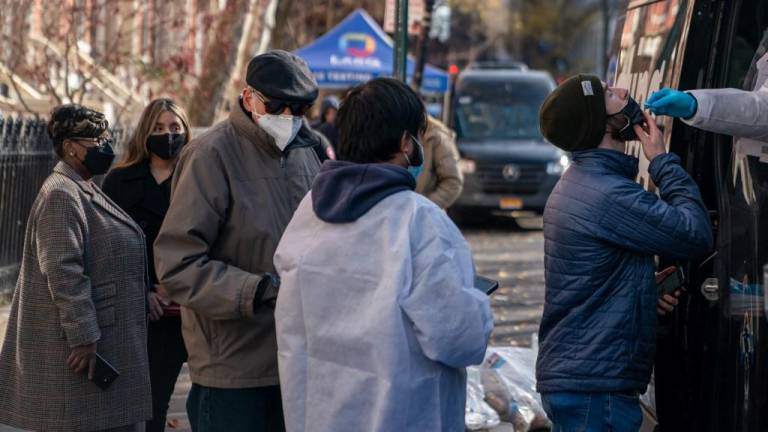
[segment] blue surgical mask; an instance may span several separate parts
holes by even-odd
[[[408,172],[417,180],[423,169],[424,159],[424,152],[423,147],[419,140],[415,137],[409,133],[409,136],[415,144],[414,154],[410,158],[407,153],[405,156],[407,161],[409,165],[407,168]]]

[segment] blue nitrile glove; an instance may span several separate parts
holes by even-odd
[[[645,108],[657,115],[663,115],[688,119],[694,116],[697,110],[697,102],[695,98],[688,93],[668,88],[664,88],[654,93],[653,93],[645,103]]]

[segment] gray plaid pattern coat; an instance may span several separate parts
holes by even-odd
[[[0,354],[0,423],[37,431],[92,431],[137,424],[151,417],[151,401],[146,338],[146,264],[144,238],[140,228],[94,184],[82,180],[72,168],[60,161],[43,185],[33,205],[27,224],[23,257],[4,342]],[[65,366],[72,347],[96,342],[97,351],[122,374],[107,391],[102,391],[85,376],[76,374]]]

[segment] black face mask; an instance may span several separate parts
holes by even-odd
[[[115,157],[113,150],[109,142],[105,142],[101,147],[91,147],[87,148],[87,152],[85,158],[81,161],[83,165],[89,172],[93,176],[104,174],[109,170]]]
[[[147,138],[146,145],[148,150],[164,160],[169,160],[175,158],[180,153],[185,141],[185,134],[175,134],[165,133],[167,134],[151,135]]]
[[[622,110],[615,114],[609,115],[608,117],[623,115],[627,120],[627,125],[618,131],[613,132],[613,137],[625,142],[638,140],[638,137],[634,130],[634,125],[641,125],[646,121],[641,107],[633,98],[629,97],[627,105]]]

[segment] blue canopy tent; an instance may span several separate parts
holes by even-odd
[[[335,27],[312,43],[294,52],[307,61],[319,85],[325,88],[344,88],[362,83],[379,76],[391,76],[393,69],[393,42],[374,20],[361,8],[351,14]],[[446,72],[425,64],[422,90],[427,93],[443,93],[447,91],[449,78]],[[407,74],[410,82],[415,68],[415,61],[409,57],[407,64]]]

